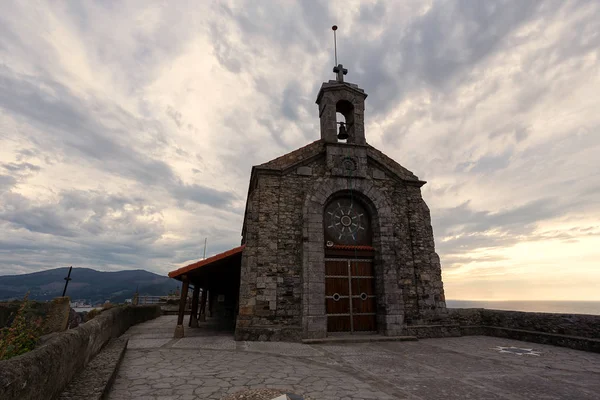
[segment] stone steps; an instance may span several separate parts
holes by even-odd
[[[116,377],[117,372],[126,350],[128,339],[124,338],[115,338],[110,341],[68,385],[58,398],[60,400],[98,400],[106,398],[111,387]]]

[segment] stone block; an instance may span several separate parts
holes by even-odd
[[[312,174],[312,168],[310,167],[304,166],[300,166],[302,167],[298,167],[296,171],[297,175],[306,176],[311,176]]]
[[[52,300],[50,306],[46,319],[44,322],[43,329],[44,333],[48,333],[61,332],[67,330],[70,310],[70,297],[57,297]]]
[[[383,171],[376,169],[374,169],[372,173],[374,179],[382,180],[386,179],[386,175]]]

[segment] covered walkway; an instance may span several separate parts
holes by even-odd
[[[198,328],[200,322],[206,321],[207,315],[212,318],[213,328],[225,331],[234,331],[239,305],[240,274],[242,253],[245,246],[243,245],[175,270],[169,273],[169,277],[182,282],[182,287],[179,308],[174,337],[179,338],[186,336],[184,325],[184,318],[188,305],[189,291],[192,287],[192,297],[190,315],[188,327],[193,328]]]

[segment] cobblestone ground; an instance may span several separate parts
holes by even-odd
[[[273,388],[286,390],[314,400],[339,399],[516,399],[600,399],[600,355],[562,348],[491,337],[468,337],[421,340],[417,342],[387,342],[335,345],[311,345],[271,342],[235,342],[231,335],[216,333],[207,328],[186,329],[186,338],[172,339],[175,323],[175,317],[162,317],[134,327],[126,333],[130,338],[128,349],[109,396],[110,400],[131,399],[218,399],[245,389]],[[500,352],[496,346],[532,349],[537,355]]]

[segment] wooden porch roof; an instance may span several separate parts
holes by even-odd
[[[168,277],[176,279],[181,280],[182,276],[193,272],[197,272],[198,269],[214,264],[218,262],[225,262],[234,257],[242,253],[242,252],[246,245],[242,245],[234,248],[205,259],[188,265],[180,268],[176,270],[169,272]]]

